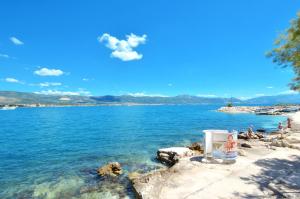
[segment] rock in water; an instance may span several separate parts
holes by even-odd
[[[128,174],[128,177],[130,181],[134,181],[132,180],[136,179],[141,176],[141,174],[137,172],[132,172]]]
[[[260,139],[264,138],[264,135],[261,133],[256,133],[256,136]]]
[[[248,136],[244,133],[240,133],[242,134],[238,134],[238,139],[242,139],[247,140],[248,138]]]
[[[184,147],[173,147],[169,148],[159,149],[157,152],[157,159],[163,163],[169,166],[172,166],[179,161],[179,158],[192,156],[194,154],[193,151],[188,148]]]
[[[197,151],[201,153],[205,152],[204,151],[203,146],[202,148],[201,143],[197,142],[196,142],[194,143],[193,143],[189,146],[187,146],[190,150]]]
[[[120,163],[116,162],[112,162],[102,167],[98,168],[97,173],[99,174],[97,175],[104,176],[117,176],[121,174],[122,174],[122,169]]]
[[[242,142],[241,147],[249,148],[252,148],[250,144],[244,143],[243,144]]]
[[[265,133],[267,131],[264,129],[257,129],[256,131],[260,133]]]

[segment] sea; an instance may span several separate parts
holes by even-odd
[[[230,114],[215,111],[221,106],[213,105],[159,105],[155,106],[105,106],[83,107],[59,107],[19,108],[12,110],[0,111],[0,199],[34,198],[41,199],[72,198],[134,198],[133,190],[128,178],[128,174],[135,171],[142,173],[165,167],[155,160],[157,149],[174,146],[185,146],[193,142],[202,142],[203,135],[202,131],[206,129],[221,129],[243,131],[251,126],[255,129],[262,128],[271,131],[275,129],[279,121],[283,121],[287,118],[280,116],[268,116],[249,114]],[[109,177],[99,177],[96,172],[97,168],[114,161],[119,162],[124,170],[123,174],[117,178]]]

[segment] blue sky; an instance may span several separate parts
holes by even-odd
[[[249,0],[175,1],[133,1],[129,0],[109,1],[79,1],[60,1],[56,0],[40,1],[21,1],[8,0],[1,1],[0,10],[0,90],[7,90],[36,92],[48,94],[61,94],[102,95],[109,94],[118,95],[122,94],[171,96],[185,94],[205,96],[236,97],[253,97],[263,95],[273,95],[288,92],[288,84],[293,75],[292,71],[288,69],[282,70],[265,57],[265,53],[272,48],[273,42],[278,34],[289,26],[289,21],[296,17],[296,13],[300,8],[300,1],[292,0]]]

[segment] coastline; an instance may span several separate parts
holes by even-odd
[[[289,142],[295,148],[285,147],[277,147],[273,146],[268,142],[253,140],[247,141],[251,146],[251,148],[242,148],[240,144],[246,142],[239,140],[239,156],[236,163],[230,165],[201,163],[202,155],[182,158],[172,167],[155,171],[142,175],[138,175],[131,180],[135,191],[138,198],[143,198],[147,199],[156,198],[229,198],[262,197],[268,198],[285,197],[300,198],[300,184],[298,179],[300,179],[300,157],[299,153],[300,145],[300,112],[285,114],[292,119],[292,127],[287,133],[284,140]]]
[[[199,129],[203,128],[207,129],[214,126],[220,125],[224,128],[227,128],[231,121],[239,127],[233,129],[244,129],[248,122],[239,121],[239,118],[244,118],[245,121],[250,121],[255,126],[270,129],[270,132],[272,126],[280,121],[285,119],[285,117],[279,117],[275,119],[278,116],[264,116],[262,117],[249,114],[232,115],[229,120],[215,120],[221,116],[228,116],[227,114],[219,113],[209,107],[201,108],[197,111],[202,113],[195,117],[186,117],[190,115],[195,116],[194,107],[185,107],[185,108],[169,106],[167,110],[173,110],[160,120],[159,124],[164,124],[172,121],[173,127],[174,127],[174,120],[165,119],[176,115],[180,112],[183,116],[176,121],[182,121],[173,129],[182,128],[182,136],[176,133],[176,137],[167,133],[167,140],[159,137],[160,145],[153,146],[150,139],[148,137],[146,144],[144,141],[144,146],[136,145],[132,142],[122,145],[122,142],[118,142],[118,145],[112,144],[113,147],[122,146],[117,149],[115,155],[111,154],[112,159],[105,159],[105,153],[101,153],[102,148],[100,148],[98,143],[96,147],[91,147],[88,153],[76,155],[72,156],[72,161],[70,161],[70,165],[74,164],[74,161],[80,160],[80,164],[76,164],[77,168],[69,170],[63,168],[69,168],[67,164],[62,167],[63,175],[56,179],[52,180],[51,176],[36,174],[38,175],[30,175],[35,176],[34,179],[45,179],[44,181],[40,180],[39,183],[34,183],[33,187],[19,186],[17,185],[11,188],[9,187],[1,190],[8,190],[7,193],[15,194],[16,190],[23,190],[17,195],[21,197],[23,196],[31,191],[37,196],[41,197],[50,194],[54,195],[58,198],[66,193],[83,198],[96,195],[100,197],[105,194],[109,194],[111,198],[120,196],[122,198],[123,196],[134,197],[134,192],[128,178],[135,178],[134,174],[130,173],[136,171],[144,173],[157,170],[161,168],[167,168],[162,166],[157,162],[153,160],[154,153],[159,147],[180,146],[186,146],[192,143],[192,141],[199,140]],[[64,130],[64,125],[61,126],[61,122],[70,117],[72,121],[76,121],[82,118],[71,113],[76,113],[83,110],[82,114],[89,117],[89,122],[92,121],[102,127],[100,120],[92,117],[95,108],[70,109],[66,108],[67,113],[61,108],[54,109],[52,110],[62,116],[65,115],[65,117],[59,117],[59,120],[49,116],[53,129],[57,125]],[[95,169],[104,165],[113,161],[119,161],[124,170],[124,173],[118,177],[110,178],[106,178],[98,177]],[[50,109],[39,109],[25,110],[30,122],[36,116],[44,115],[47,116]],[[11,118],[11,121],[20,121],[16,124],[22,127],[27,127],[21,122],[25,119],[22,116],[22,110],[14,112],[7,113],[1,112]],[[65,127],[71,133],[63,134],[64,135],[73,135],[78,138],[83,138],[87,136],[84,129],[78,131],[78,128],[73,128],[74,132],[70,127],[70,122]],[[172,127],[170,126],[161,126],[159,125],[154,128],[151,124],[148,129],[159,129],[160,131],[156,134],[162,136],[164,132],[172,132]],[[133,158],[131,149],[127,150],[126,145],[129,145],[133,150],[140,149],[144,147],[152,146],[151,148],[147,148],[147,153],[135,153]],[[189,125],[191,120],[198,122],[195,126],[197,132],[186,130],[190,128],[183,122],[187,120]],[[46,163],[45,168],[33,168],[37,171],[40,169],[50,174],[57,171],[47,170],[48,164]],[[169,174],[162,169],[160,173],[164,176],[158,180],[164,180]],[[143,112],[147,117],[152,112],[155,107],[152,108],[144,108],[149,111]],[[158,116],[167,111],[165,109],[158,108],[156,111]],[[86,143],[85,145],[92,145],[93,141],[87,142],[83,139],[78,139],[80,143]],[[140,121],[141,115],[137,114],[137,120],[128,119],[123,121]],[[64,163],[69,161],[68,158],[63,159],[64,155],[58,158]],[[129,111],[136,109],[126,108],[126,113],[135,113]],[[136,122],[132,122],[131,129],[135,129]],[[120,111],[116,111],[115,114],[109,114],[110,116],[119,115]],[[123,157],[119,156],[117,151],[121,151],[124,155]],[[27,131],[29,136],[32,134],[31,128]],[[201,123],[201,118],[205,117],[205,123]],[[10,136],[11,140],[16,140],[15,136]],[[191,167],[182,163],[179,163],[184,167]],[[93,130],[89,131],[90,135],[94,135]],[[148,122],[153,120],[150,118],[146,117]],[[120,123],[116,123],[115,127],[119,127]],[[44,131],[41,131],[41,136],[45,135]],[[132,136],[132,130],[127,131]],[[197,163],[197,157],[192,163]],[[79,171],[80,173],[73,174],[74,171]],[[115,138],[118,138],[120,134],[116,134]],[[190,138],[188,132],[192,132]],[[180,164],[174,167],[179,167],[181,170]],[[165,181],[159,181],[162,185]],[[45,153],[54,154],[48,151]],[[42,156],[37,159],[43,159],[43,156]],[[98,131],[94,131],[98,136]],[[8,174],[6,179],[10,179]],[[14,172],[18,171],[16,167]],[[72,183],[77,181],[81,183]],[[98,109],[100,113],[102,109]],[[26,133],[26,128],[23,129]],[[212,123],[216,121],[219,123]],[[210,124],[206,126],[207,122]],[[24,176],[19,175],[20,178]],[[58,189],[60,186],[63,188]],[[202,114],[203,111],[206,114]],[[107,195],[106,198],[110,198]]]
[[[0,105],[0,109],[6,106],[10,107],[25,108],[38,108],[57,107],[93,107],[112,106],[183,106],[187,105],[191,106],[206,105],[211,105],[213,104],[199,103],[190,103],[186,104],[168,103],[125,103],[110,103],[104,104],[105,103],[101,104],[15,104],[3,105],[5,104]]]
[[[20,108],[37,108],[54,107],[89,107],[106,106],[147,106],[156,106],[165,105],[163,104],[149,104],[131,103],[111,103],[109,104],[17,104],[11,105],[9,106]]]

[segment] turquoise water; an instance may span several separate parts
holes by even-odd
[[[68,107],[46,108],[21,108],[11,111],[0,111],[0,198],[121,198],[132,197],[132,191],[126,176],[129,172],[136,170],[145,171],[161,167],[155,160],[155,155],[158,148],[177,145],[183,146],[192,142],[201,140],[201,130],[214,128],[215,129],[241,130],[251,125],[257,128],[272,128],[285,118],[278,116],[258,116],[250,114],[228,114],[216,112],[217,106],[198,106],[117,106],[95,107]],[[100,166],[111,161],[119,161],[125,170],[125,174],[118,178],[105,179],[98,177],[95,171]]]

